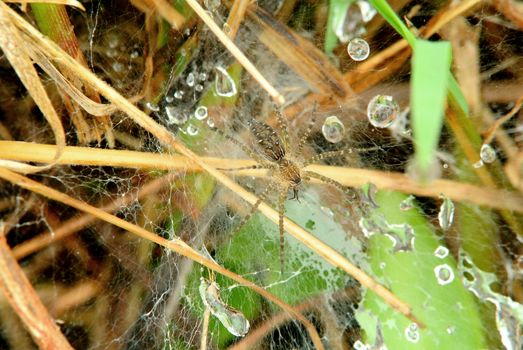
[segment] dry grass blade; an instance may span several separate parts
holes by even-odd
[[[260,41],[270,49],[279,59],[285,63],[312,86],[319,90],[320,94],[331,96],[333,95],[344,98],[348,98],[353,95],[348,85],[342,75],[325,55],[312,44],[308,41],[303,39],[278,21],[274,19],[271,15],[261,8],[248,9],[249,17],[262,27],[258,34]]]
[[[18,30],[13,24],[11,18],[6,10],[11,11],[9,7],[2,3],[0,9],[0,41],[0,46],[14,69],[21,80],[49,123],[55,136],[57,148],[54,156],[50,164],[42,166],[35,166],[18,162],[4,160],[0,160],[0,165],[24,173],[33,173],[48,169],[58,160],[65,146],[65,134],[60,119],[51,103],[51,102],[33,65],[22,38]]]
[[[6,227],[0,222],[0,288],[11,306],[22,320],[33,339],[40,349],[53,349],[62,350],[73,349],[64,336],[43,304],[19,265],[13,255],[6,241]]]
[[[523,213],[523,197],[517,193],[492,187],[478,186],[466,183],[443,179],[436,180],[428,186],[421,185],[404,174],[364,169],[316,165],[310,165],[307,169],[333,179],[346,186],[357,187],[365,185],[372,179],[372,183],[379,189],[393,190],[438,199],[442,193],[454,201],[465,202],[497,209],[506,209]],[[67,146],[58,164],[94,166],[104,166],[138,168],[146,170],[166,170],[199,171],[203,169],[192,162],[186,157],[132,151],[99,149],[80,147]],[[52,158],[55,146],[11,141],[0,141],[0,158],[24,161],[45,162]],[[252,160],[203,157],[202,161],[216,168],[232,167],[233,168],[246,167],[256,164]],[[249,176],[262,177],[266,176],[266,171],[253,169],[237,171],[234,173],[241,176]],[[505,198],[501,202],[496,198]]]
[[[250,0],[235,0],[231,9],[228,19],[226,23],[229,29],[228,35],[233,41],[239,29],[240,25],[244,19],[246,11],[250,3]]]
[[[59,4],[74,7],[79,9],[83,11],[85,11],[85,9],[83,5],[78,1],[74,0],[3,0],[4,2],[9,3],[19,3],[23,4],[36,3]]]
[[[181,29],[185,21],[185,18],[172,7],[167,1],[163,0],[151,0],[154,4],[159,15],[165,19],[176,29]]]
[[[0,7],[6,7],[17,24],[27,35],[26,40],[34,41],[36,45],[52,59],[59,61],[65,68],[76,72],[78,78],[93,86],[110,101],[139,125],[152,134],[161,142],[187,157],[196,164],[233,192],[252,205],[257,202],[258,198],[243,188],[221,172],[206,163],[198,156],[175,139],[170,132],[141,111],[124,97],[88,70],[80,66],[52,42],[41,36],[41,34],[4,4],[0,3]],[[414,317],[408,304],[401,300],[363,271],[358,268],[335,250],[310,234],[301,227],[285,217],[286,231],[311,249],[328,262],[341,269],[359,281],[363,287],[370,289],[379,296],[394,309],[421,325],[422,323]],[[278,213],[267,204],[263,203],[258,208],[266,217],[275,223],[279,222]]]
[[[267,291],[248,280],[224,268],[213,261],[208,259],[193,249],[180,239],[167,240],[143,228],[128,222],[104,211],[69,196],[9,170],[0,168],[0,177],[17,185],[33,192],[75,208],[121,228],[139,237],[155,243],[186,257],[218,273],[228,277],[240,284],[253,290],[268,300],[274,303],[291,314],[305,326],[313,342],[317,349],[323,349],[322,343],[316,330],[312,324],[302,315],[294,310],[291,306],[285,303]]]
[[[216,24],[214,21],[201,6],[196,0],[186,0],[187,4],[192,8],[223,44],[238,61],[271,97],[280,105],[284,104],[285,100],[283,96],[274,88],[258,70],[229,38]]]

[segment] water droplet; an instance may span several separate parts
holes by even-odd
[[[136,50],[135,50],[131,52],[130,57],[131,59],[135,59],[139,57],[140,56],[140,52]]]
[[[195,87],[195,90],[199,92],[203,91],[203,85],[199,84],[198,83]]]
[[[210,118],[207,120],[207,124],[210,128],[214,128],[215,126],[215,125],[214,121]]]
[[[488,164],[493,163],[496,159],[496,152],[493,147],[489,144],[484,144],[481,146],[480,153],[480,157],[483,162]]]
[[[353,343],[353,349],[356,350],[368,350],[369,348],[366,344],[359,340],[357,340],[357,341]]]
[[[366,23],[372,20],[373,18],[377,13],[376,9],[367,1],[357,1],[357,5],[359,6],[361,13],[362,20]]]
[[[174,101],[174,97],[172,96],[167,96],[166,95],[165,100],[167,103],[172,103]]]
[[[199,131],[197,127],[192,124],[189,124],[186,130],[188,135],[193,136],[197,135]]]
[[[368,43],[363,39],[359,38],[355,38],[351,40],[350,40],[347,46],[347,51],[350,57],[355,61],[362,61],[369,57],[370,52],[370,48]]]
[[[410,323],[405,329],[405,335],[408,341],[415,343],[419,342],[420,338],[419,329],[417,324],[415,323]]]
[[[184,124],[187,120],[188,119],[187,115],[183,113],[179,113],[174,106],[166,106],[165,108],[166,116],[167,114],[167,119],[166,123],[169,125],[175,124],[178,125]]]
[[[207,80],[207,74],[203,72],[201,73],[200,73],[198,77],[199,81],[203,81]]]
[[[123,72],[125,69],[125,65],[120,62],[115,62],[112,64],[112,68],[114,72],[119,73]]]
[[[320,208],[323,213],[329,217],[334,217],[334,213],[333,212],[330,208],[322,206]]]
[[[156,104],[149,102],[148,101],[145,105],[148,109],[154,112],[156,112],[160,111],[160,109]]]
[[[454,216],[454,207],[455,209],[453,202],[448,198],[444,196],[443,197],[443,201],[440,207],[440,209],[438,215],[438,219],[440,227],[445,231],[449,229],[452,224]]]
[[[378,95],[372,98],[367,107],[367,116],[370,123],[374,126],[378,128],[385,128],[390,126],[399,114],[399,107],[395,100],[394,100],[392,96],[384,95]]]
[[[111,58],[113,58],[117,56],[118,55],[118,51],[115,49],[109,49],[106,51],[106,55]]]
[[[335,116],[331,116],[326,118],[322,126],[322,133],[326,140],[332,143],[336,143],[340,142],[343,138],[345,132],[345,128],[342,122]]]
[[[385,262],[381,262],[379,265],[380,269],[383,270],[386,268],[386,263]]]
[[[194,115],[196,119],[200,120],[204,120],[208,115],[208,111],[206,106],[200,106],[196,108]]]
[[[190,87],[194,86],[195,82],[195,78],[194,73],[193,74],[192,72],[188,74],[186,78],[186,84]]]
[[[448,334],[453,334],[455,332],[456,328],[455,326],[448,326],[446,330]]]
[[[186,28],[184,32],[185,37],[186,36],[189,36],[191,32],[190,29],[191,28]]]
[[[437,282],[441,285],[446,285],[450,283],[454,280],[454,273],[450,266],[447,264],[441,264],[443,265],[439,265],[434,268],[434,272],[437,279]]]
[[[236,310],[223,302],[220,297],[220,290],[217,283],[208,281],[203,278],[201,278],[199,289],[200,296],[206,308],[210,311],[212,315],[216,317],[230,333],[236,336],[244,336],[248,331],[250,327],[249,321],[245,317],[240,311]]]
[[[225,68],[218,66],[214,67],[217,71],[215,79],[215,90],[217,95],[223,97],[230,97],[234,96],[237,92],[236,87],[234,81]]]
[[[400,203],[400,210],[402,211],[406,211],[411,210],[414,206],[415,195],[409,195],[408,197],[401,202]]]
[[[443,259],[448,256],[449,252],[448,248],[447,248],[443,246],[438,246],[434,252],[434,255],[438,258]]]
[[[230,34],[232,29],[231,28],[228,23],[224,23],[222,29],[224,33],[228,35],[229,34]]]
[[[482,168],[480,167],[484,166],[484,162],[481,160],[477,161],[477,162],[473,164],[473,166],[475,169]]]
[[[174,96],[174,98],[178,99],[182,99],[184,94],[184,92],[180,90],[179,90],[175,92],[173,96]]]

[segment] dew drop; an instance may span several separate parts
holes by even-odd
[[[174,97],[172,96],[167,96],[166,95],[165,100],[167,103],[172,103],[174,101]]]
[[[229,35],[231,32],[231,28],[228,23],[224,23],[222,29],[225,34]]]
[[[114,72],[119,73],[123,72],[125,70],[125,66],[120,62],[115,62],[112,64],[112,68]]]
[[[195,90],[199,92],[203,91],[203,85],[199,84],[198,83],[195,87]]]
[[[477,162],[473,164],[473,166],[475,169],[482,168],[480,167],[484,166],[484,162],[481,160],[477,161]]]
[[[186,78],[186,84],[190,87],[194,86],[196,78],[195,80],[194,72],[193,74],[192,72],[188,74]]]
[[[417,324],[415,323],[410,323],[405,329],[405,335],[408,341],[415,343],[419,342],[420,338],[419,329]]]
[[[366,344],[359,340],[357,340],[357,341],[353,343],[353,349],[356,350],[368,350],[369,348]]]
[[[170,125],[174,124],[179,125],[184,124],[187,120],[188,118],[186,114],[177,112],[176,108],[173,106],[167,106],[166,105],[165,110],[167,117],[167,124]]]
[[[201,81],[206,81],[207,79],[207,74],[203,72],[198,75],[198,80]]]
[[[438,258],[443,259],[448,256],[449,252],[448,248],[447,248],[443,246],[438,246],[434,252],[434,256],[435,256]]]
[[[400,210],[402,211],[406,211],[411,210],[414,206],[415,195],[409,195],[407,198],[400,202]]]
[[[186,131],[188,135],[193,136],[197,135],[199,131],[197,127],[192,124],[189,124],[187,127]]]
[[[454,214],[454,210],[455,208],[453,202],[448,198],[443,196],[443,201],[440,207],[440,209],[438,215],[438,219],[440,227],[445,231],[449,229],[453,222]]]
[[[493,163],[496,159],[496,152],[493,147],[489,144],[484,144],[481,146],[480,153],[480,157],[482,162],[488,164]]]
[[[455,332],[456,328],[455,326],[448,326],[446,330],[448,334],[453,334]]]
[[[214,128],[215,126],[215,124],[213,120],[209,118],[208,120],[207,118],[207,124],[210,128]]]
[[[345,132],[345,128],[342,122],[335,116],[331,116],[326,118],[322,126],[322,133],[326,140],[332,143],[336,143],[340,142],[343,138]]]
[[[399,113],[399,107],[395,100],[394,100],[392,96],[384,95],[378,95],[372,98],[367,107],[367,116],[370,123],[374,126],[378,128],[385,128],[390,126],[397,117]]]
[[[434,271],[437,281],[440,285],[446,285],[450,283],[454,280],[454,273],[450,266],[447,264],[442,264],[442,265],[435,266]]]
[[[322,212],[326,215],[331,218],[334,217],[334,213],[333,212],[330,208],[323,206],[320,207],[320,208]]]
[[[208,114],[208,111],[206,106],[201,106],[197,107],[194,114],[195,118],[199,120],[203,120],[207,118]]]
[[[368,43],[363,39],[359,38],[355,38],[351,40],[350,40],[347,46],[347,51],[350,57],[355,61],[362,61],[369,57],[370,52],[370,48]]]
[[[184,92],[180,90],[179,90],[175,92],[173,96],[174,96],[174,98],[178,99],[182,99],[184,94]]]
[[[236,87],[234,81],[225,68],[220,66],[216,66],[217,73],[215,79],[215,90],[217,95],[223,97],[230,97],[234,96],[237,92]]]
[[[135,50],[131,52],[130,57],[131,59],[135,59],[139,57],[140,55],[139,51]]]
[[[220,290],[217,283],[208,281],[203,278],[201,278],[199,289],[200,296],[206,308],[210,311],[212,315],[216,317],[230,333],[236,336],[244,336],[248,331],[250,327],[249,322],[241,312],[231,307],[222,301],[220,297]]]
[[[160,108],[156,104],[149,102],[147,102],[146,105],[146,107],[150,110],[154,112],[156,112],[160,111]]]

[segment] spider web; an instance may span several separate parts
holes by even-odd
[[[470,204],[387,191],[375,192],[370,177],[361,199],[350,201],[343,192],[327,184],[305,183],[300,188],[300,201],[286,200],[286,216],[331,247],[424,315],[436,319],[425,328],[400,315],[374,294],[288,234],[285,235],[285,272],[280,271],[278,226],[256,212],[238,232],[238,224],[252,211],[249,205],[205,173],[188,171],[170,173],[103,166],[60,166],[34,179],[98,207],[126,197],[128,201],[115,209],[114,214],[170,240],[177,237],[226,268],[258,284],[301,311],[317,329],[326,349],[446,349],[459,344],[463,349],[496,348],[516,349],[521,346],[523,256],[517,227],[500,213]],[[21,264],[69,341],[78,349],[197,349],[206,336],[205,348],[314,349],[310,336],[303,325],[255,292],[178,255],[103,222],[93,222],[68,237],[21,258]],[[169,32],[167,42],[155,48],[157,95],[142,99],[139,105],[199,155],[230,159],[248,159],[248,154],[213,130],[214,126],[254,150],[256,141],[247,125],[253,118],[273,124],[273,107],[264,91],[241,69],[205,26],[193,23],[183,31],[173,33],[161,22],[157,30]],[[393,75],[350,100],[332,104],[315,112],[310,104],[289,117],[290,151],[297,143],[313,113],[318,120],[305,147],[303,158],[330,151],[353,149],[349,154],[326,160],[323,164],[404,173],[414,150],[409,134],[408,95],[409,65],[404,63]],[[85,14],[70,13],[90,68],[129,98],[138,94],[144,82],[145,47],[151,48],[142,13],[124,1],[91,1]],[[511,109],[518,93],[507,88],[521,79],[521,33],[490,6],[462,19],[469,29],[480,33],[478,44],[484,91],[482,98],[491,117],[499,117]],[[289,107],[318,91],[259,42],[256,25],[246,20],[234,41],[286,98]],[[57,232],[64,223],[77,220],[78,212],[59,204],[36,199],[40,205],[32,205],[8,235],[9,244],[15,248],[42,232]],[[125,115],[112,115],[117,149],[132,149],[163,154],[170,154],[155,138],[132,123]],[[18,120],[8,108],[17,88],[2,87],[6,123],[18,140],[46,143],[52,138],[38,114],[22,104],[15,110],[29,110],[32,126]],[[451,130],[444,127],[439,147],[441,178],[468,179],[473,168],[461,154]],[[320,2],[297,2],[289,26],[320,48],[325,29],[313,15],[326,10]],[[390,128],[378,129],[369,124],[366,114],[367,102],[377,94],[392,95],[401,107],[400,119]],[[0,313],[0,347],[8,349],[35,347],[19,322],[6,312]],[[399,15],[408,16],[414,27],[424,26],[440,9],[431,2],[408,2]],[[380,52],[401,38],[388,26],[368,24],[371,55]],[[21,208],[33,198],[31,194],[5,183],[0,191],[5,203],[2,209]],[[335,114],[346,128],[342,142],[330,143],[320,131],[324,119]],[[235,181],[259,196],[267,186],[269,178],[231,174]],[[343,52],[346,46],[339,44],[332,59],[344,73],[358,66]],[[516,146],[521,142],[521,117],[517,116],[502,127]],[[226,6],[208,0],[204,4],[219,25],[225,22]],[[502,144],[493,143],[502,164],[509,158]],[[69,125],[68,144],[76,144],[75,130]],[[271,192],[266,200],[276,208],[277,192]],[[266,2],[258,5],[274,10],[282,4]],[[213,282],[220,288],[216,295],[209,291]],[[204,105],[204,119],[194,114]],[[142,195],[138,190],[150,185],[150,191]],[[247,319],[250,327],[246,334],[241,334]],[[235,315],[237,323],[224,326]],[[202,286],[209,296],[202,301]],[[496,92],[506,88],[508,97]],[[376,203],[379,208],[363,210]],[[170,177],[156,186],[150,184]]]

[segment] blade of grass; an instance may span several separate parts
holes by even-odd
[[[431,42],[423,40],[415,40],[412,62],[411,85],[411,108],[414,142],[416,153],[416,164],[424,175],[429,169],[433,161],[438,144],[445,110],[447,90],[447,85],[449,81],[451,57],[451,45],[447,42]]]
[[[329,0],[329,10],[325,35],[324,51],[328,54],[332,54],[332,50],[333,51],[337,44],[338,40],[336,33],[336,28],[340,28],[344,24],[348,8],[355,0]]]

